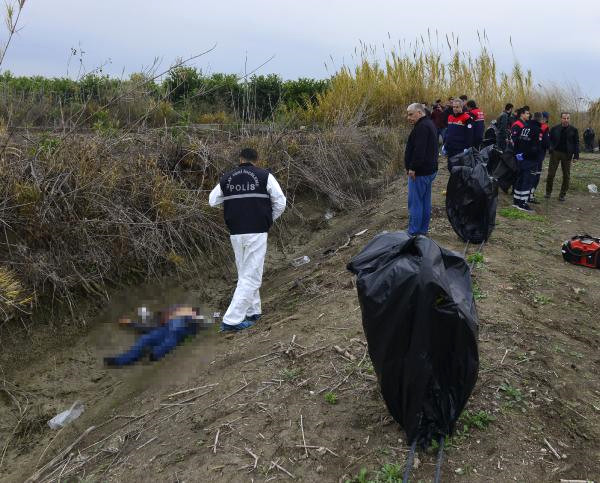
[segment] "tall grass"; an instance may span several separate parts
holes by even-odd
[[[447,38],[447,51],[432,47],[432,42],[419,41],[408,51],[400,45],[385,53],[382,61],[375,47],[363,45],[358,53],[357,67],[342,66],[332,78],[329,89],[319,95],[307,112],[308,121],[325,125],[354,123],[363,124],[396,124],[404,119],[406,106],[414,101],[429,104],[439,98],[444,100],[464,94],[477,101],[479,106],[488,114],[488,119],[493,119],[500,113],[506,103],[510,102],[516,106],[529,105],[532,110],[547,111],[551,113],[552,119],[556,120],[561,109],[572,108],[573,103],[565,89],[554,87],[544,87],[535,83],[531,71],[525,69],[516,61],[510,73],[499,72],[494,56],[487,47],[482,46],[477,56],[461,50],[457,39]]]
[[[398,134],[396,130],[342,128],[319,132],[270,131],[256,134],[221,132],[200,133],[193,130],[161,130],[123,136],[117,133],[74,135],[65,139],[47,134],[39,136],[13,137],[0,159],[0,328],[5,320],[35,315],[52,307],[70,308],[76,316],[78,302],[83,298],[94,300],[106,299],[108,287],[177,272],[201,273],[201,268],[216,263],[222,269],[230,252],[221,213],[207,205],[208,194],[224,171],[235,167],[241,146],[255,146],[262,155],[261,165],[270,168],[280,181],[292,206],[296,196],[308,193],[339,209],[359,205],[374,194],[373,183],[366,182],[397,158]],[[6,135],[0,135],[0,145],[7,142]],[[293,214],[289,209],[282,222]]]

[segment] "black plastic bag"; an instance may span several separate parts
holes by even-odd
[[[496,179],[499,186],[506,194],[518,177],[518,167],[514,156],[512,152],[504,152],[501,156],[497,165],[493,172],[492,176]]]
[[[470,270],[464,258],[458,254],[440,247],[429,238],[422,236],[411,237],[404,232],[383,233],[376,236],[348,265],[348,270],[357,275],[357,290],[362,312],[362,319],[370,357],[377,375],[384,400],[392,416],[405,430],[410,445],[416,439],[421,446],[426,447],[435,439],[452,434],[456,423],[476,383],[479,365],[477,344],[478,320],[472,293]]]
[[[486,167],[489,174],[492,175],[500,162],[503,155],[503,152],[495,147],[494,145],[489,147],[485,153],[481,152],[483,156],[484,154],[487,158]]]
[[[479,164],[473,168],[466,166],[453,167],[448,183],[446,193],[446,212],[453,229],[462,240],[474,243],[480,243],[487,240],[495,227],[498,192],[497,185],[494,179],[489,176],[485,165]]]
[[[455,155],[449,158],[448,162],[448,166],[451,172],[454,167],[461,166],[469,166],[473,167],[483,162],[483,159],[480,154],[475,148],[470,148],[463,152]]]

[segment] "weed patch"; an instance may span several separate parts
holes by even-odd
[[[507,207],[509,208],[504,208],[499,211],[500,216],[511,219],[523,220],[532,221],[543,222],[547,221],[545,217],[541,215],[537,215],[528,213],[517,209],[513,207]]]
[[[484,265],[485,260],[484,259],[483,254],[479,252],[471,254],[467,258],[467,262],[475,268],[482,268]]]

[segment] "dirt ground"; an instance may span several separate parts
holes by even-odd
[[[406,180],[399,179],[385,186],[383,196],[352,212],[324,219],[325,208],[312,200],[297,201],[287,223],[294,228],[272,232],[262,292],[264,316],[255,328],[232,336],[207,330],[160,362],[111,371],[101,367],[102,356],[128,343],[113,321],[119,312],[153,296],[156,303],[173,302],[184,293],[201,293],[208,311],[225,309],[235,277],[209,273],[176,287],[133,291],[121,295],[84,334],[70,335],[51,345],[38,340],[30,345],[36,356],[27,364],[10,364],[4,369],[0,400],[1,456],[0,477],[3,481],[23,481],[31,476],[40,481],[272,481],[292,479],[304,481],[400,481],[407,450],[404,434],[385,409],[366,349],[353,277],[345,265],[371,237],[383,230],[406,229]],[[500,193],[496,228],[473,272],[480,323],[480,370],[478,384],[445,454],[442,481],[556,481],[563,479],[599,480],[600,468],[600,271],[564,264],[560,252],[561,243],[570,236],[586,232],[600,237],[600,196],[588,192],[587,183],[600,184],[600,156],[585,154],[573,170],[572,189],[565,203],[543,199],[532,219],[512,218],[509,197]],[[464,245],[453,232],[444,213],[445,169],[441,169],[434,185],[431,237],[440,245],[462,252]],[[46,421],[76,400],[86,403],[84,415],[60,431],[49,430]],[[420,452],[410,481],[433,481],[436,454]],[[289,261],[306,254],[312,262],[294,269]]]

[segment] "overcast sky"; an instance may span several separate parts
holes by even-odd
[[[258,73],[277,73],[286,78],[309,77],[327,77],[344,62],[351,63],[353,52],[360,42],[389,47],[399,41],[413,41],[417,36],[438,31],[441,39],[447,33],[459,34],[461,48],[476,53],[480,50],[476,32],[485,30],[492,50],[501,70],[509,70],[515,58],[533,71],[536,80],[546,84],[579,85],[585,97],[600,97],[600,0],[545,1],[481,0],[474,1],[326,0],[210,0],[27,0],[20,24],[22,30],[14,37],[2,68],[18,75],[77,76],[79,69],[79,56],[71,56],[72,48],[83,51],[83,65],[87,71],[104,64],[104,72],[113,75],[129,74],[150,65],[155,57],[160,58],[165,69],[177,58],[197,54],[217,44],[213,51],[192,64],[206,72],[242,73],[247,58],[247,71],[251,70],[274,56]]]

